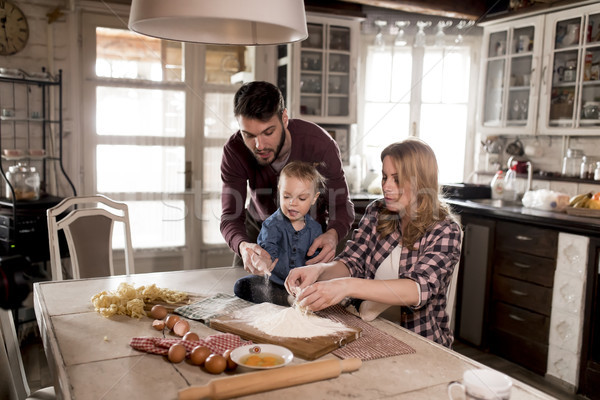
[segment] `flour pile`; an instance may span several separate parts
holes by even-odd
[[[340,323],[325,318],[319,317],[311,313],[304,313],[293,307],[283,307],[268,303],[263,303],[234,312],[233,316],[238,319],[242,319],[246,321],[255,328],[269,335],[273,336],[293,338],[309,338],[334,334],[341,331],[349,331],[351,329]]]

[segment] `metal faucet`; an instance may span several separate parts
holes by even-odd
[[[527,181],[526,188],[525,192],[530,191],[531,191],[532,187],[532,183],[533,171],[532,163],[529,161],[526,162],[527,168]]]

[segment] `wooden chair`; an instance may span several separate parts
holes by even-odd
[[[71,259],[72,277],[76,279],[114,275],[112,238],[114,222],[119,222],[123,226],[124,238],[125,270],[126,275],[135,273],[130,229],[128,208],[125,203],[116,202],[103,195],[67,197],[57,205],[47,210],[49,244],[50,248],[50,257],[53,280],[62,280],[63,276],[59,238],[59,231],[63,230]],[[68,214],[64,215],[70,208],[74,208]]]
[[[11,311],[0,308],[0,398],[11,400],[51,400],[56,398],[54,387],[47,387],[31,393],[25,373],[18,340],[15,328],[13,316]]]

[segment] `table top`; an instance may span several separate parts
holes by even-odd
[[[162,337],[162,333],[151,328],[151,318],[136,319],[125,316],[103,317],[95,311],[90,298],[100,292],[114,290],[122,281],[137,286],[155,284],[159,287],[210,296],[219,293],[232,293],[233,282],[246,274],[242,268],[226,267],[99,278],[35,283],[34,288],[35,311],[58,397],[64,399],[177,399],[179,390],[195,385],[204,385],[214,379],[228,374],[212,375],[186,362],[172,364],[162,356],[137,351],[129,346],[130,338],[146,336]],[[377,319],[371,323],[377,328],[397,338],[415,349],[416,353],[365,361],[357,372],[343,374],[336,378],[242,397],[244,399],[327,399],[336,398],[369,399],[387,398],[416,400],[447,398],[447,384],[461,379],[464,371],[474,368],[488,368],[460,354],[445,348],[384,319]],[[511,400],[528,399],[553,399],[537,390],[514,379]],[[191,330],[204,337],[218,332],[197,321],[190,321]],[[296,357],[291,364],[308,362]],[[336,359],[335,355],[329,354],[320,359]]]

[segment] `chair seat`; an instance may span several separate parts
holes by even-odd
[[[54,387],[46,387],[36,391],[28,396],[26,400],[54,400],[56,399],[56,395]]]

